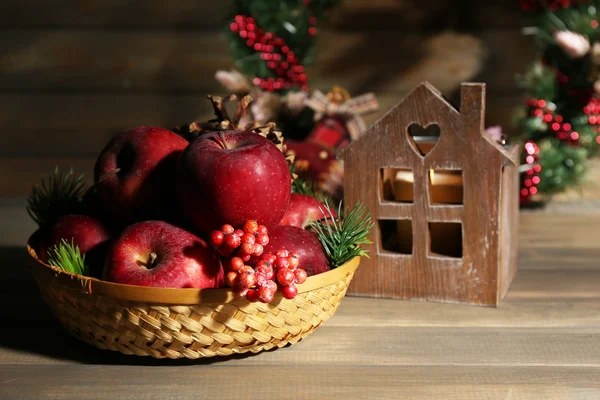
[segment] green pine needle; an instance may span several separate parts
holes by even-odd
[[[80,275],[88,276],[90,273],[89,267],[85,264],[85,255],[81,254],[78,246],[76,246],[72,240],[70,244],[63,238],[60,243],[48,250],[48,264],[59,268],[67,272]]]
[[[27,211],[31,218],[41,227],[46,227],[52,225],[56,220],[60,216],[76,212],[80,206],[83,196],[87,190],[87,186],[83,180],[83,175],[75,176],[74,172],[71,168],[67,174],[63,174],[56,166],[53,173],[46,177],[42,177],[41,182],[37,185],[33,187],[27,203]]]
[[[319,221],[309,222],[310,226],[316,233],[333,268],[337,268],[357,256],[368,256],[367,252],[360,246],[372,243],[368,237],[370,231],[374,225],[371,219],[370,214],[366,212],[366,207],[359,202],[343,216],[342,206],[341,202],[337,211],[338,216],[334,217],[332,210],[327,201],[325,204],[325,210],[321,210],[326,217]]]

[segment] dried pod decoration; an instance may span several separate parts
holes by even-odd
[[[200,135],[211,132],[227,130],[236,130],[241,132],[250,131],[259,134],[274,143],[285,156],[289,165],[293,165],[294,160],[294,156],[293,152],[288,152],[284,141],[283,134],[273,121],[262,125],[252,119],[249,109],[253,99],[250,95],[243,96],[237,103],[237,108],[233,118],[230,117],[226,107],[229,102],[237,100],[237,96],[233,93],[223,98],[219,96],[208,95],[207,98],[211,101],[216,118],[208,121],[196,121],[182,125],[173,130],[188,140],[192,140]],[[292,180],[296,179],[296,175],[292,173]]]

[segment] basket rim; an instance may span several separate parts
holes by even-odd
[[[70,273],[40,261],[32,244],[38,230],[31,235],[26,244],[27,250],[30,257],[34,273],[38,275],[38,284],[42,285],[46,282],[55,282],[64,289],[73,290],[93,295],[104,296],[119,300],[163,304],[193,305],[203,303],[227,303],[239,298],[232,289],[224,288],[219,289],[173,288],[159,288],[113,283],[90,277]],[[309,277],[304,284],[297,285],[298,293],[304,293],[336,283],[356,270],[360,262],[360,257],[356,257],[337,268],[321,274]]]

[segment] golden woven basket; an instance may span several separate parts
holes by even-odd
[[[333,315],[345,294],[348,286],[360,261],[358,257],[332,271],[308,278],[304,284],[298,286],[298,296],[292,300],[284,299],[279,292],[271,304],[252,303],[238,296],[228,289],[171,289],[143,287],[111,283],[92,278],[71,274],[43,263],[38,259],[30,238],[27,249],[31,257],[35,278],[44,299],[56,316],[70,333],[81,340],[102,349],[118,351],[124,354],[176,359],[181,358],[193,359],[260,351],[295,343],[304,338]]]

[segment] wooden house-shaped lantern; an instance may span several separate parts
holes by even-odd
[[[354,295],[411,299],[496,306],[506,293],[516,270],[517,247],[519,179],[518,170],[519,146],[506,148],[484,133],[485,84],[468,83],[462,84],[460,111],[447,102],[441,94],[428,83],[423,83],[378,121],[361,137],[343,150],[345,204],[365,203],[376,224],[371,236],[374,244],[366,246],[371,259],[363,259],[349,290]]]

